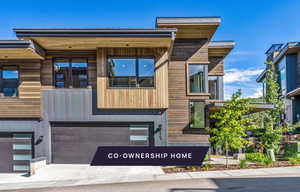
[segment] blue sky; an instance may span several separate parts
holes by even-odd
[[[221,16],[222,23],[212,40],[232,40],[236,41],[236,47],[225,60],[225,96],[228,98],[233,91],[242,88],[244,96],[254,97],[259,96],[261,92],[260,85],[255,82],[256,77],[264,67],[263,63],[265,58],[264,53],[272,43],[277,43],[300,40],[300,29],[299,25],[300,11],[300,0],[239,0],[186,0],[182,1],[176,0],[140,0],[136,1],[132,0],[124,1],[91,1],[87,0],[81,1],[70,0],[32,1],[28,0],[26,1],[5,1],[1,2],[0,13],[0,39],[16,39],[11,28],[18,27],[37,27],[41,28],[54,27],[74,28],[77,27],[106,27],[113,28],[124,27],[147,28],[154,27],[155,17],[160,16],[174,16],[178,17],[182,16],[186,17],[191,16]]]

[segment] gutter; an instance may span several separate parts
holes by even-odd
[[[158,28],[150,29],[96,29],[17,29],[19,28],[13,30],[18,38],[23,37],[172,37],[172,33],[176,32],[177,30],[178,29],[168,28],[162,28],[156,29]]]

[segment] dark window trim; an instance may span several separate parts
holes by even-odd
[[[205,130],[205,129],[207,125],[206,119],[207,117],[206,112],[205,101],[200,99],[189,99],[188,102],[188,119],[189,121],[188,126],[188,130],[196,130],[194,131],[199,130],[197,131],[201,130]],[[204,105],[204,128],[192,128],[190,127],[191,121],[190,122],[191,117],[191,113],[190,102],[202,102]]]
[[[186,89],[187,95],[194,96],[208,96],[211,94],[208,91],[208,63],[189,62],[186,62]],[[189,65],[203,65],[204,67],[204,92],[194,93],[190,91],[190,84],[189,69]]]
[[[85,89],[89,88],[90,84],[89,79],[89,58],[87,57],[54,57],[53,59],[52,57],[52,62],[53,80],[53,84],[54,88],[59,89]],[[70,86],[70,82],[72,85],[73,80],[72,71],[72,60],[74,59],[81,59],[86,60],[87,66],[87,87],[83,88],[73,88],[71,84]],[[64,59],[68,60],[69,67],[69,77],[70,77],[68,81],[68,87],[60,88],[56,87],[56,78],[54,64],[55,66],[55,61],[59,59]]]
[[[208,86],[208,93],[209,91],[209,80],[210,82],[209,77],[216,77],[217,78],[216,89],[216,96],[215,100],[221,99],[220,98],[220,94],[219,90],[220,92],[220,86],[219,85],[220,81],[219,83],[220,79],[219,76],[221,75],[209,75],[207,76]],[[211,97],[211,93],[210,95],[210,99],[213,99]]]
[[[0,73],[1,73],[0,77],[0,81],[2,81],[0,89],[1,93],[3,93],[3,67],[7,66],[12,67],[16,67],[16,71],[18,71],[18,79],[17,88],[17,92],[15,97],[9,96],[4,96],[4,94],[2,98],[1,96],[0,99],[15,99],[19,98],[19,87],[21,83],[20,82],[20,66],[18,65],[13,65],[1,64],[0,69]]]
[[[132,56],[125,56],[107,55],[106,58],[106,76],[108,79],[107,84],[106,82],[106,87],[109,89],[156,89],[156,69],[155,65],[157,61],[157,58],[154,56],[136,56],[138,55]],[[136,76],[114,76],[117,77],[132,77],[139,78],[138,59],[153,59],[154,61],[154,72],[153,79],[154,83],[153,87],[111,87],[109,84],[109,80],[110,76],[109,75],[108,60],[109,58],[126,59],[135,59],[135,62]]]

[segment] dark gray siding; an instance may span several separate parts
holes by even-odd
[[[293,100],[293,123],[295,123],[300,120],[300,96],[296,96]]]
[[[299,86],[297,86],[299,79],[298,80],[297,77],[297,54],[291,54],[293,55],[288,55],[284,58],[286,58],[286,62],[287,84],[287,93],[297,88]],[[298,78],[300,78],[300,76],[298,76]]]
[[[98,123],[100,124],[104,122],[125,122],[129,123],[142,122],[154,123],[154,146],[162,146],[167,145],[167,112],[163,110],[106,110],[96,109],[96,90],[90,89],[59,89],[43,90],[42,94],[43,102],[43,119],[42,123],[43,131],[40,136],[44,136],[44,150],[39,152],[39,156],[47,156],[49,161],[51,160],[51,127],[50,122],[75,122]],[[158,131],[160,127],[162,131]]]

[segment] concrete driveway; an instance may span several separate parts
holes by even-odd
[[[37,170],[36,174],[29,177],[23,174],[0,174],[0,184],[8,183],[25,182],[53,181],[72,181],[76,180],[89,181],[93,181],[98,180],[102,182],[108,181],[112,179],[120,181],[129,177],[137,177],[140,175],[158,175],[163,174],[161,167],[157,166],[94,166],[84,165],[56,164],[50,164],[41,169]]]

